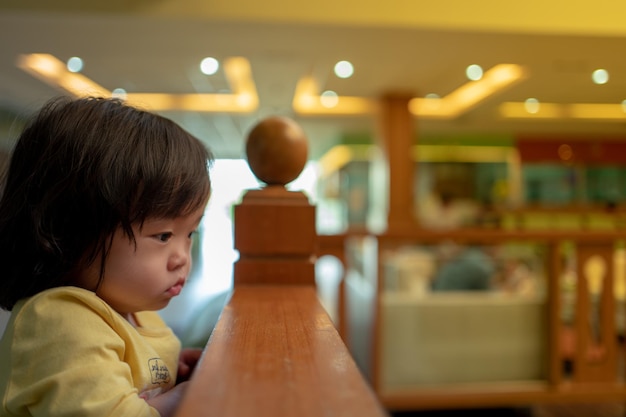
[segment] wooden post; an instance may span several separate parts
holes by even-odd
[[[414,173],[415,165],[413,160],[412,151],[414,136],[414,121],[409,109],[408,105],[412,95],[408,94],[387,95],[381,98],[380,105],[380,144],[386,158],[388,173],[388,207],[387,232],[406,230],[408,228],[416,228],[417,223],[414,207]]]
[[[563,325],[561,315],[563,301],[561,293],[562,259],[561,241],[553,240],[548,243],[548,259],[546,260],[547,272],[547,304],[548,326],[548,382],[553,389],[557,389],[563,381],[562,333]]]
[[[294,284],[315,285],[314,265],[316,248],[315,207],[310,204],[308,198],[304,193],[288,191],[284,186],[299,176],[307,161],[308,147],[306,136],[300,127],[291,119],[280,117],[272,117],[263,120],[252,129],[247,139],[246,150],[249,165],[253,173],[267,185],[262,189],[248,191],[234,211],[234,243],[240,257],[234,266],[234,285],[247,284]]]
[[[417,228],[418,223],[416,219],[414,199],[414,172],[415,166],[412,155],[413,135],[414,131],[413,126],[414,122],[408,106],[413,94],[387,94],[380,99],[379,114],[379,144],[383,152],[387,169],[388,197],[387,229],[386,234],[409,231]],[[382,261],[380,257],[382,252],[380,248],[386,240],[384,235],[378,237],[379,250],[378,255],[377,287],[375,293],[375,309],[372,327],[373,340],[371,358],[371,379],[375,390],[381,392],[380,374],[381,336],[383,334],[381,326]]]

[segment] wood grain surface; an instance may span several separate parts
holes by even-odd
[[[326,312],[318,301],[315,288],[311,286],[244,286],[236,286],[233,297],[223,313],[210,339],[178,413],[177,417],[228,416],[245,417],[316,416],[383,416],[387,414],[360,373]]]

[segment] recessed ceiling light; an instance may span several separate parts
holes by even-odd
[[[334,70],[335,75],[340,78],[348,78],[352,76],[354,71],[353,65],[348,61],[343,60],[336,63]]]
[[[538,99],[534,98],[529,98],[525,100],[524,105],[525,108],[528,113],[535,114],[539,112],[540,104]]]
[[[483,70],[481,66],[476,64],[471,64],[473,65],[469,65],[466,69],[466,75],[469,80],[476,81],[481,79],[483,75]]]
[[[592,74],[592,79],[595,84],[605,84],[607,83],[609,79],[609,75],[607,70],[603,69],[596,69]]]
[[[524,67],[514,64],[498,64],[484,73],[483,77],[479,80],[467,82],[455,90],[438,100],[434,100],[425,98],[415,98],[410,100],[409,105],[410,112],[419,117],[429,117],[441,119],[450,119],[456,117],[474,107],[484,100],[526,78],[527,74]]]
[[[127,96],[127,92],[125,89],[121,88],[114,88],[116,89],[112,90],[112,96],[118,98],[125,100]]]
[[[430,94],[426,94],[425,97],[427,99],[438,99],[441,97],[438,94],[434,93],[428,93]]]
[[[216,73],[219,68],[219,61],[216,59],[212,57],[206,57],[201,61],[200,65],[200,69],[203,74],[208,75],[212,75]]]
[[[73,73],[77,73],[80,72],[83,68],[83,60],[79,57],[72,57],[70,58],[69,58],[66,64],[67,70]]]
[[[337,106],[339,99],[337,93],[331,90],[325,90],[320,96],[320,101],[323,106],[327,108],[332,108]]]

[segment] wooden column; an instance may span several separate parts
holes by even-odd
[[[286,191],[285,185],[297,178],[306,164],[308,153],[307,140],[303,131],[296,123],[289,119],[280,117],[272,117],[262,121],[252,129],[247,139],[246,150],[249,165],[252,171],[266,186],[259,190],[250,190],[244,196],[240,204],[235,207],[234,216],[234,243],[240,257],[234,266],[234,285],[247,284],[296,284],[315,285],[314,263],[316,248],[315,207],[310,204],[307,196],[301,192]]]
[[[417,223],[414,207],[414,163],[412,153],[414,134],[414,121],[408,105],[412,95],[406,94],[390,94],[382,97],[380,101],[380,135],[379,140],[385,156],[388,168],[388,232],[400,231],[416,227]]]

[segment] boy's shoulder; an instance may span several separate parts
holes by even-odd
[[[121,332],[126,333],[133,329],[132,325],[103,300],[92,291],[72,286],[65,286],[45,290],[33,296],[18,302],[12,312],[16,325],[29,327],[34,326],[44,328],[49,325],[58,329],[67,326],[73,329],[80,328],[90,328],[94,330],[100,326],[112,329],[117,333]],[[162,328],[167,326],[159,314],[153,311],[136,313],[146,328]]]
[[[46,290],[26,299],[19,301],[14,308],[12,314],[18,326],[20,321],[22,325],[41,327],[48,325],[52,325],[56,328],[62,327],[64,323],[73,327],[84,325],[92,325],[96,322],[106,322],[109,326],[120,321],[121,317],[106,303],[91,291],[76,287],[66,286]]]
[[[13,309],[7,327],[0,343],[0,353],[25,363],[37,360],[36,356],[42,354],[53,355],[58,363],[66,363],[75,354],[81,355],[105,344],[116,351],[122,352],[126,338],[131,332],[124,323],[124,319],[92,292],[73,287],[60,287],[44,291],[26,299],[20,300]]]
[[[93,292],[82,288],[71,286],[65,286],[49,289],[41,292],[30,297],[19,301],[16,305],[14,309],[19,311],[28,310],[38,310],[45,309],[47,313],[51,313],[54,307],[59,308],[77,308],[81,309],[89,307],[99,310],[107,311],[112,310],[108,305]]]

